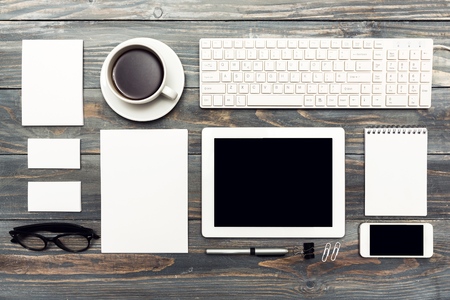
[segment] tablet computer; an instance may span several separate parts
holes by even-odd
[[[341,237],[345,236],[345,131],[341,128],[205,128],[202,132],[202,233],[204,237],[243,238],[308,238]]]

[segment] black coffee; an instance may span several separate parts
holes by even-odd
[[[132,49],[122,54],[118,59],[113,67],[112,74],[113,82],[120,93],[127,98],[134,100],[139,100],[144,99],[154,94],[160,87],[162,83],[164,74],[164,68],[159,58],[152,52],[142,49]]]

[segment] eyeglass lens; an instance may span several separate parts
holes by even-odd
[[[23,246],[29,249],[39,251],[45,249],[46,245],[46,244],[45,240],[44,240],[38,236],[29,234],[17,234],[16,237],[19,243]]]
[[[58,241],[66,248],[70,250],[71,251],[78,252],[87,249],[89,246],[89,240],[87,237],[80,235],[65,235],[63,236],[59,236],[55,242],[59,247],[57,240]]]
[[[82,235],[73,234],[61,235],[51,239],[46,238],[32,234],[20,233],[16,235],[16,236],[20,244],[28,249],[40,251],[46,249],[46,243],[45,239],[53,242],[62,249],[74,252],[77,252],[85,250],[89,247],[90,242],[88,238]]]

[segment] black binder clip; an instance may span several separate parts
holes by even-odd
[[[304,259],[311,259],[315,258],[314,251],[314,243],[304,243],[303,246],[304,249],[303,250]]]
[[[311,259],[315,258],[314,251],[314,243],[303,243],[303,250],[300,250],[299,247],[295,247],[294,250],[294,255],[301,255],[305,258],[303,259]]]

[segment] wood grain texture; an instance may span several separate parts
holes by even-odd
[[[84,91],[84,115],[85,125],[81,127],[22,127],[21,122],[20,90],[0,90],[0,154],[27,154],[27,138],[81,138],[81,149],[83,154],[99,154],[99,130],[124,128],[133,129],[172,128],[186,128],[189,132],[189,154],[201,154],[201,130],[206,127],[324,127],[328,126],[343,127],[346,132],[346,154],[364,154],[363,128],[370,126],[399,125],[409,125],[426,126],[429,132],[428,143],[428,154],[450,154],[450,121],[448,89],[444,88],[434,88],[432,92],[432,107],[428,109],[390,110],[341,109],[331,110],[316,110],[312,109],[296,110],[287,109],[273,110],[235,110],[224,109],[216,110],[199,108],[199,92],[197,88],[186,88],[179,102],[172,111],[163,118],[150,122],[134,122],[121,117],[110,108],[104,99],[99,89],[89,89]]]
[[[30,221],[34,219],[62,219],[85,220],[100,220],[100,159],[98,155],[84,155],[82,159],[82,166],[80,170],[35,170],[27,168],[26,155],[8,155],[0,157],[0,163],[3,167],[0,171],[0,198],[2,205],[0,212],[0,220],[19,219],[26,221]],[[27,187],[29,181],[82,181],[82,212],[78,214],[69,213],[41,212],[27,213]],[[428,216],[424,219],[445,219],[449,217],[448,204],[446,200],[450,198],[450,186],[447,181],[450,176],[450,155],[429,155],[428,160]],[[346,155],[346,218],[350,220],[361,220],[364,215],[364,155]],[[189,220],[201,220],[201,155],[189,155]],[[408,216],[394,219],[409,220]]]
[[[450,45],[450,22],[322,22],[255,21],[251,22],[212,22],[178,21],[170,22],[170,27],[164,22],[118,21],[114,22],[64,21],[34,22],[16,22],[6,21],[0,23],[0,64],[2,68],[2,74],[0,82],[0,88],[8,89],[21,87],[21,63],[22,39],[84,39],[84,87],[88,89],[95,88],[100,88],[99,76],[102,64],[110,51],[121,42],[136,37],[147,37],[160,40],[172,48],[179,56],[185,70],[186,82],[186,88],[199,87],[198,53],[199,39],[204,37],[243,38],[256,38],[261,37],[284,38],[290,37],[303,38],[432,38],[435,44]],[[437,87],[450,87],[450,52],[440,50],[435,52],[434,62],[433,85]]]
[[[450,299],[450,222],[448,202],[450,198],[450,51],[434,51],[432,108],[425,110],[211,110],[199,108],[199,92],[198,43],[201,37],[247,38],[270,37],[321,38],[432,38],[435,44],[450,45],[450,10],[448,1],[365,1],[355,0],[331,1],[210,1],[190,0],[135,1],[87,0],[82,1],[0,0],[0,299],[256,299]],[[346,236],[340,239],[204,239],[201,234],[201,129],[214,126],[237,127],[310,127],[341,126],[346,132]],[[10,242],[9,232],[13,227],[37,222],[68,221],[92,228],[101,235],[100,152],[100,130],[115,129],[161,129],[166,128],[187,128],[189,133],[189,254],[101,254],[101,240],[96,240],[86,253],[69,254],[52,245],[46,252],[32,252]],[[420,125],[428,128],[428,215],[423,218],[365,218],[364,213],[364,127],[379,125]],[[123,119],[108,107],[100,91],[99,76],[102,64],[107,55],[117,44],[134,37],[146,37],[158,39],[170,46],[181,59],[186,74],[186,87],[179,103],[167,116],[152,122],[139,123]],[[84,43],[84,127],[22,127],[21,122],[21,56],[23,39],[82,39]],[[367,221],[384,222],[397,220],[430,222],[434,227],[434,256],[430,259],[364,259],[359,255],[358,226]],[[49,181],[76,180],[82,182],[82,213],[27,213],[27,185],[29,181]],[[82,155],[80,170],[32,170],[27,167],[27,138],[80,138]],[[286,257],[209,256],[204,253],[206,248],[243,248],[250,247],[286,247],[291,251]],[[294,248],[305,242],[315,242],[316,259],[306,260],[293,254]],[[320,260],[325,243],[343,243],[336,262]]]
[[[173,20],[185,19],[192,20],[257,20],[261,19],[290,20],[346,20],[423,20],[450,19],[450,12],[447,1],[408,1],[407,3],[399,1],[378,1],[370,2],[357,0],[331,1],[324,2],[320,1],[311,2],[306,0],[294,1],[260,1],[256,0],[244,1],[217,1],[193,0],[184,2],[173,0],[165,0],[156,2],[135,0],[123,2],[95,0],[75,1],[53,1],[49,2],[44,0],[33,1],[3,0],[0,7],[0,15],[2,20],[43,20],[50,19],[73,20]]]
[[[98,242],[84,254],[67,254],[54,247],[43,253],[30,252],[4,239],[0,240],[0,278],[2,282],[1,296],[21,298],[32,294],[34,299],[45,298],[50,289],[53,296],[63,295],[68,298],[126,298],[135,297],[200,299],[294,299],[303,298],[326,299],[353,299],[357,298],[372,299],[405,297],[409,299],[445,299],[450,293],[450,288],[447,283],[450,278],[449,243],[446,232],[450,229],[449,220],[431,221],[437,230],[435,234],[435,249],[433,259],[364,259],[359,256],[357,228],[361,222],[347,221],[346,236],[339,240],[342,245],[336,261],[321,262],[321,257],[325,243],[330,242],[334,245],[336,240],[314,239],[316,258],[305,261],[302,256],[293,255],[294,247],[302,247],[303,243],[312,240],[298,239],[273,239],[269,240],[253,239],[207,239],[200,237],[200,221],[190,221],[189,228],[190,253],[157,255],[147,254],[100,254]],[[287,247],[291,252],[285,257],[219,256],[209,256],[204,253],[206,248],[227,247],[248,247],[257,246]],[[21,222],[1,221],[0,228],[3,233]],[[99,228],[98,222],[84,222],[83,225]]]

